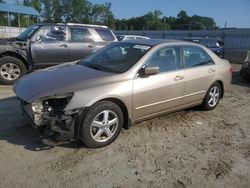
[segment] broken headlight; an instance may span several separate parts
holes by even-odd
[[[73,96],[73,93],[69,93],[69,94],[60,95],[56,95],[52,97],[49,97],[43,100],[43,110],[51,115],[55,115],[59,113],[61,113],[68,103]]]
[[[43,103],[40,101],[34,101],[36,102],[32,102],[32,111],[35,113],[40,113],[38,114],[43,113],[44,108],[43,107]]]
[[[38,101],[35,101],[31,103],[33,114],[33,116],[35,124],[40,125],[44,124],[43,123],[44,118],[49,116],[44,115],[46,114],[50,116],[55,116],[61,113],[66,106],[73,95],[73,93],[69,93],[69,94],[60,95],[56,95],[49,97],[44,98]]]

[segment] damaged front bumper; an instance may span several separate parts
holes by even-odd
[[[21,106],[23,113],[27,118],[32,126],[36,129],[38,129],[42,131],[44,137],[52,141],[58,142],[63,141],[70,141],[78,139],[78,131],[79,119],[81,112],[82,114],[83,109],[77,109],[68,111],[58,110],[53,112],[48,109],[42,109],[44,110],[34,112],[34,107],[33,109],[32,103],[28,103],[22,100],[21,101]]]

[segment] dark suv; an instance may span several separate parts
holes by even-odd
[[[248,81],[250,81],[250,51],[248,51],[246,59],[242,64],[241,71],[240,69],[240,74],[243,80]]]
[[[46,67],[67,62],[75,61],[83,58],[93,52],[114,41],[117,41],[116,37],[108,27],[104,26],[81,24],[36,24],[28,28],[16,38],[10,39],[0,39],[0,83],[5,84],[13,84],[17,79],[33,69]]]
[[[186,38],[183,40],[194,42],[201,44],[205,46],[215,53],[217,55],[222,58],[224,58],[224,43],[222,39],[218,38],[210,38],[204,37],[206,38],[200,37],[188,37],[190,38]]]

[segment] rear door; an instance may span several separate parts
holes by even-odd
[[[158,74],[147,77],[142,77],[138,76],[134,79],[133,88],[133,98],[134,120],[140,120],[160,113],[165,112],[183,105],[183,100],[182,100],[184,93],[185,80],[183,76],[183,71],[180,65],[180,55],[178,47],[163,47],[155,52],[149,59],[145,64],[145,66],[159,67],[160,72]]]
[[[77,26],[70,26],[70,35],[69,48],[69,52],[70,60],[73,61],[81,59],[85,57],[91,53],[96,50],[93,37],[87,27]]]
[[[44,26],[40,28],[40,30],[32,37],[31,48],[31,53],[32,61],[34,65],[44,66],[63,63],[69,61],[69,51],[67,37],[67,30],[66,26]]]
[[[216,70],[216,66],[212,59],[211,58],[202,48],[194,46],[182,46],[181,51],[184,63],[185,90],[184,95],[184,103],[187,104],[196,103],[202,101],[209,87],[213,82],[215,77]]]

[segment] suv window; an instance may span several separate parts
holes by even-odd
[[[89,32],[86,28],[78,27],[72,27],[70,28],[71,36],[71,41],[74,42],[90,42],[92,41],[91,36]]]
[[[50,41],[65,41],[66,39],[66,27],[64,26],[44,26],[35,34],[34,38],[35,40]]]
[[[171,71],[180,69],[180,55],[179,48],[177,47],[163,47],[155,52],[147,61],[146,66],[150,66],[154,67],[155,66],[159,67],[159,71],[162,72]]]
[[[217,47],[223,46],[221,41],[219,41],[215,39],[203,39],[202,41],[201,39],[199,43],[209,48],[219,48]]]
[[[183,55],[185,63],[185,67],[194,67],[198,66],[214,64],[214,63],[208,54],[202,49],[200,47],[186,46],[187,47],[183,47]]]
[[[106,29],[99,28],[95,28],[96,31],[99,35],[103,41],[114,41],[115,39],[113,35],[110,30]]]

